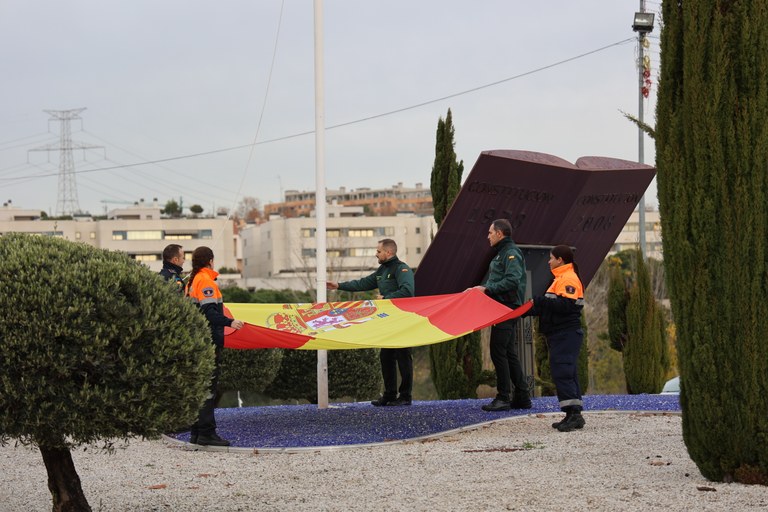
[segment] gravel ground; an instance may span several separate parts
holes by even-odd
[[[94,510],[115,511],[439,511],[528,510],[545,511],[574,510],[637,511],[660,510],[734,511],[767,510],[768,491],[765,487],[715,483],[705,480],[689,458],[682,440],[680,416],[672,412],[610,412],[585,413],[587,424],[584,430],[561,434],[550,427],[554,415],[543,413],[505,417],[491,424],[433,439],[346,449],[335,447],[309,449],[297,453],[194,451],[175,441],[134,441],[110,455],[91,449],[72,453],[87,497]],[[37,449],[8,446],[0,448],[0,459],[4,480],[0,490],[0,511],[50,511],[45,469]]]

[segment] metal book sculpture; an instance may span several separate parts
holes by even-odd
[[[510,150],[494,150],[481,153],[423,258],[415,275],[416,295],[421,296],[460,292],[482,281],[494,252],[487,242],[488,227],[494,219],[507,218],[513,226],[512,239],[523,249],[528,269],[533,275],[531,287],[534,294],[543,293],[551,277],[547,263],[548,248],[564,243],[575,248],[581,279],[587,285],[614,244],[620,232],[655,175],[653,167],[629,161],[604,157],[582,157],[574,164],[549,154]],[[538,251],[537,258],[528,256]]]

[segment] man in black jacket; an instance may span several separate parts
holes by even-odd
[[[185,256],[182,246],[177,244],[170,244],[163,250],[163,267],[159,274],[163,276],[166,281],[171,281],[177,287],[179,292],[183,294],[184,282],[181,275],[182,271],[182,267],[185,261]]]
[[[491,223],[488,233],[488,241],[497,253],[489,265],[488,277],[484,283],[474,287],[482,291],[495,300],[513,309],[522,305],[527,284],[525,262],[521,251],[511,238],[512,227],[507,219],[497,219]],[[494,325],[491,330],[490,350],[497,377],[497,397],[490,403],[481,407],[486,411],[503,411],[513,409],[528,409],[532,407],[527,383],[517,351],[517,342],[516,338],[517,318]],[[514,394],[511,393],[514,384]]]
[[[397,246],[395,241],[391,239],[383,239],[378,243],[376,254],[380,266],[374,273],[357,280],[338,283],[331,281],[327,282],[327,288],[332,290],[355,291],[366,291],[378,288],[379,292],[376,299],[391,299],[407,297],[413,297],[415,288],[413,273],[409,266],[397,258]],[[383,396],[370,403],[375,406],[406,406],[412,404],[413,368],[411,348],[401,348],[393,349],[381,348],[380,353],[380,359],[385,389]],[[400,394],[398,398],[397,377],[397,371],[398,367],[401,375]]]

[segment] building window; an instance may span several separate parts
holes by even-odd
[[[125,240],[127,239],[127,235],[126,231],[113,231],[112,236],[112,240]]]
[[[127,240],[163,240],[163,235],[162,231],[158,230],[149,230],[143,231],[127,231]]]
[[[211,229],[204,229],[200,230],[199,235],[200,239],[211,239],[213,238]]]
[[[313,238],[315,235],[315,228],[303,228],[301,231],[301,236],[304,238]]]
[[[350,256],[359,257],[370,257],[376,255],[376,248],[350,248],[349,251]]]
[[[302,257],[305,258],[314,258],[316,255],[316,249],[314,248],[306,248],[302,249]]]
[[[92,231],[91,233],[90,231],[89,238],[93,240],[94,239],[96,238],[96,233]]]
[[[327,230],[326,233],[327,238],[337,238],[341,236],[341,233],[339,229],[334,229],[330,230]]]
[[[81,234],[80,232],[76,232],[75,234],[75,238],[78,240],[82,239],[81,238]]]
[[[133,255],[133,258],[138,261],[145,262],[157,261],[161,259],[159,255],[155,254],[135,254],[137,255]]]
[[[421,232],[421,231],[420,227],[416,227],[415,230],[415,234],[420,234]]]
[[[416,247],[416,254],[421,254],[421,247]]]
[[[374,237],[374,229],[348,229],[348,237]]]

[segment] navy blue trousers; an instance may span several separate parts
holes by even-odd
[[[547,336],[551,374],[556,387],[560,408],[564,411],[580,412],[583,407],[581,389],[578,380],[578,359],[583,341],[583,333],[581,329],[561,331]]]

